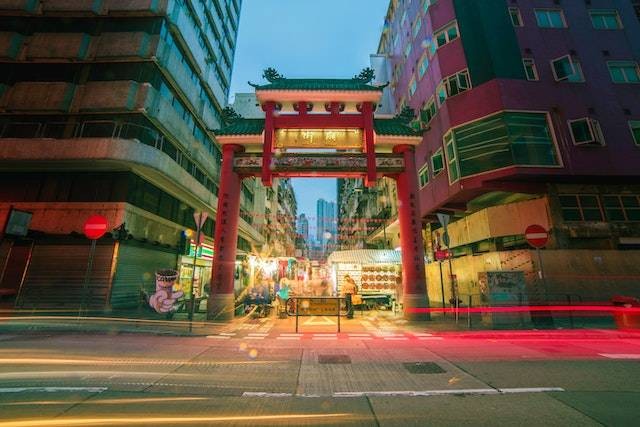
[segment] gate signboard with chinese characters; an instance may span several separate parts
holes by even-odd
[[[417,174],[414,147],[421,143],[423,134],[409,126],[415,115],[406,109],[394,117],[374,115],[387,84],[374,84],[374,70],[366,69],[351,79],[287,79],[271,68],[264,71],[265,84],[251,84],[255,89],[256,98],[264,113],[262,117],[244,118],[232,110],[225,110],[222,128],[214,131],[223,152],[216,218],[213,270],[207,319],[231,320],[234,310],[234,272],[237,243],[242,178],[259,177],[265,186],[272,187],[274,178],[306,177],[358,178],[368,187],[373,187],[379,179],[385,177],[397,180],[403,278],[403,305],[405,317],[412,320],[428,319],[428,308]],[[324,303],[310,300],[308,309],[323,311]]]
[[[312,149],[361,149],[363,146],[363,132],[359,129],[280,129],[275,132],[275,147],[279,149],[294,148],[303,149],[307,148]]]

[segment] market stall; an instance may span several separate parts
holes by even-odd
[[[399,291],[402,283],[401,268],[401,257],[400,252],[393,250],[382,250],[365,249],[361,250],[338,251],[331,254],[328,259],[328,263],[333,272],[333,280],[335,284],[336,293],[340,294],[342,284],[346,275],[353,278],[365,303],[369,302],[387,305],[400,298]]]

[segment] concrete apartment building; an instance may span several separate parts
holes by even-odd
[[[204,225],[205,248],[197,258],[196,282],[200,292],[211,276],[211,237],[213,233],[221,152],[209,129],[219,129],[228,95],[242,0],[60,0],[2,0],[0,6],[0,224],[4,225],[11,209],[33,213],[26,237],[4,236],[0,250],[0,288],[13,292],[18,307],[71,307],[79,305],[90,242],[81,235],[84,221],[93,213],[108,217],[110,229],[123,228],[99,240],[88,292],[91,307],[105,311],[137,306],[141,287],[153,286],[154,272],[160,268],[176,268],[189,278],[191,271],[181,269],[194,263],[185,248],[184,230],[195,230],[194,211],[207,211],[209,218]],[[239,248],[246,251],[265,241],[252,225],[253,189],[247,184],[243,190]]]
[[[451,215],[449,230],[453,271],[460,295],[480,295],[479,273],[496,270],[524,270],[529,294],[552,299],[606,299],[617,293],[640,295],[637,284],[640,273],[640,102],[640,25],[637,1],[620,0],[564,1],[540,0],[391,0],[377,54],[386,56],[391,73],[390,86],[397,111],[408,105],[418,114],[414,125],[424,131],[423,143],[415,151],[419,170],[421,213],[425,227],[425,243],[432,258],[436,247],[445,248],[435,213]],[[545,281],[537,279],[541,264],[524,239],[524,229],[531,224],[540,224],[550,231],[550,242],[542,252]],[[427,266],[430,301],[441,301],[440,281],[437,262]],[[455,292],[446,261],[444,267],[446,301]]]

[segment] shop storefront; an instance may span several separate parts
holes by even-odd
[[[359,293],[366,300],[388,303],[395,301],[401,302],[402,275],[400,251],[392,250],[366,250],[337,251],[331,254],[328,259],[328,263],[331,269],[336,291],[339,295],[347,274],[355,281]]]
[[[192,240],[190,247],[189,255],[184,255],[180,257],[179,264],[179,278],[175,290],[184,292],[185,295],[190,295],[192,279],[193,279],[194,294],[198,297],[205,293],[205,288],[209,283],[211,278],[213,257],[214,251],[213,246],[205,243],[199,246],[197,254],[195,244]],[[196,258],[194,266],[194,254]]]

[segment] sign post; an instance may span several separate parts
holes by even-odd
[[[201,243],[202,232],[202,228],[208,216],[207,212],[194,212],[194,219],[196,226],[197,231],[196,232],[195,246],[193,258],[192,273],[191,279],[190,294],[190,301],[191,301],[189,313],[189,332],[193,331],[192,330],[192,324],[194,316],[195,310],[196,299],[194,289],[196,266],[198,251],[198,249]]]
[[[337,316],[337,328],[339,333],[341,331],[340,318],[341,301],[345,298],[339,297],[292,297],[291,299],[295,300],[296,333],[298,333],[299,327],[299,317],[306,316]]]
[[[450,222],[451,216],[446,214],[439,213],[437,214],[438,220],[444,229],[442,238],[443,242],[447,249],[447,255],[449,267],[449,272],[451,283],[451,291],[453,300],[453,304],[455,304],[456,314],[456,323],[458,320],[458,310],[459,302],[457,284],[456,276],[454,275],[452,267],[452,254],[450,246],[450,237],[448,231],[448,225]]]
[[[95,255],[97,240],[101,238],[106,233],[108,226],[108,221],[104,216],[98,215],[93,215],[87,219],[84,225],[84,233],[87,238],[91,240],[91,245],[88,260],[81,296],[81,304],[79,310],[78,317],[81,316],[86,307],[86,295],[89,284],[91,274]]]
[[[538,260],[538,264],[539,268],[538,273],[538,277],[543,285],[543,290],[546,298],[547,288],[546,281],[540,249],[547,245],[549,237],[549,233],[544,227],[536,224],[527,227],[525,231],[525,238],[530,245],[535,248]]]

